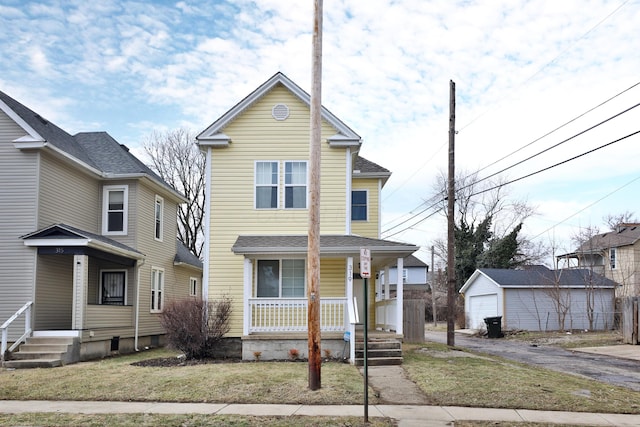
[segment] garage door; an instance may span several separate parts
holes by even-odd
[[[471,324],[466,326],[469,328],[474,329],[487,329],[483,318],[498,316],[498,301],[497,294],[489,294],[487,295],[483,295],[471,296],[469,300],[469,311],[468,316]]]

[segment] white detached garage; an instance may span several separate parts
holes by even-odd
[[[502,316],[502,328],[506,330],[523,330],[540,331],[582,329],[603,330],[612,328],[614,319],[614,298],[616,283],[587,269],[573,269],[551,270],[543,266],[530,266],[520,270],[502,269],[477,269],[459,291],[464,297],[467,328],[474,329],[486,329],[484,318]]]

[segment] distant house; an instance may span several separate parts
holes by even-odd
[[[621,285],[616,290],[616,297],[640,296],[640,223],[624,223],[618,225],[615,230],[595,235],[583,243],[573,252],[557,256],[558,262],[566,262],[566,268],[589,268]]]
[[[582,329],[604,330],[613,328],[614,318],[614,296],[616,283],[587,269],[573,269],[551,270],[543,266],[534,266],[519,270],[503,269],[477,269],[465,283],[459,292],[464,295],[467,327],[473,329],[485,329],[485,317],[502,317],[502,327],[506,329],[540,331]]]
[[[164,332],[159,321],[159,315],[168,299],[202,294],[202,263],[176,240],[176,207],[186,199],[105,132],[89,132],[72,135],[0,91],[0,326],[17,313],[17,320],[2,328],[4,347],[25,338],[32,342],[41,339],[63,343],[56,363],[77,361],[161,344]],[[26,352],[14,352],[13,358]]]
[[[207,155],[207,195],[204,273],[205,281],[204,291],[210,300],[227,296],[233,300],[233,313],[227,341],[235,342],[244,359],[254,360],[257,350],[263,359],[286,358],[289,348],[299,349],[302,357],[307,356],[307,238],[309,226],[309,189],[310,181],[309,149],[310,96],[282,73],[277,73],[216,120],[197,137],[198,145]],[[403,260],[419,248],[413,245],[380,239],[380,193],[390,174],[388,170],[359,156],[362,138],[328,110],[323,107],[321,111],[320,282],[322,348],[331,354],[343,356],[345,332],[355,338],[355,313],[369,312],[371,325],[380,317],[386,317],[385,324],[393,336],[402,336],[402,304],[402,282],[398,286],[397,297],[383,302],[375,300],[375,274],[388,266],[402,267]],[[367,284],[368,305],[364,304],[365,282],[361,276],[360,248],[370,248],[372,278]],[[352,339],[348,358],[354,359],[355,346]]]
[[[402,278],[405,292],[423,292],[429,290],[428,279],[428,265],[413,255],[411,255],[403,259]],[[376,295],[382,299],[386,292],[386,286],[389,285],[389,293],[392,297],[395,295],[398,276],[398,271],[396,266],[391,266],[387,269],[380,271],[376,280]]]

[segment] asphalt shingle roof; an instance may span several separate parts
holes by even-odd
[[[545,287],[557,285],[561,287],[584,287],[586,281],[597,287],[615,287],[616,283],[609,279],[588,269],[569,269],[551,270],[543,266],[534,266],[522,270],[482,268],[479,271],[489,277],[501,287]]]

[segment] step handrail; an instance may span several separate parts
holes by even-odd
[[[31,324],[31,309],[34,301],[29,301],[24,305],[6,321],[0,327],[2,334],[0,350],[0,361],[4,363],[6,351],[11,352],[24,340],[31,335],[32,331]],[[9,326],[25,312],[25,331],[23,335],[15,341],[11,347],[7,348],[8,342],[8,332]]]

